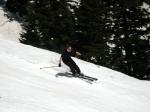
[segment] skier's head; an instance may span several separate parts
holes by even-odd
[[[68,52],[72,52],[72,47],[69,45],[66,46],[66,51]]]

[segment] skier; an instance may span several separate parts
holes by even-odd
[[[73,52],[72,51],[72,47],[71,46],[67,46],[63,53],[62,54],[59,61],[59,67],[61,67],[61,60],[70,68],[73,75],[73,76],[77,76],[81,75],[81,73],[80,69],[77,65],[72,59],[71,56]],[[82,55],[78,52],[75,52],[76,55]]]

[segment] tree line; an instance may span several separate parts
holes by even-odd
[[[5,5],[6,10],[13,13],[17,15],[21,18],[21,23],[24,30],[21,34],[20,42],[42,48],[58,52],[62,52],[62,50],[66,44],[70,44],[80,51],[83,54],[81,58],[87,61],[91,62],[114,69],[140,79],[150,80],[150,8],[148,9],[143,7],[143,4],[150,5],[150,0],[7,0],[6,7]]]

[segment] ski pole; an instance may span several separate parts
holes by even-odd
[[[51,68],[58,67],[60,66],[52,66],[48,67],[42,67],[39,69]]]

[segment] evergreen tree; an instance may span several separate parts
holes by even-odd
[[[28,23],[25,25],[24,26],[25,29],[29,29],[24,33],[23,32],[22,37],[21,41],[26,43],[29,44],[28,41],[29,40],[30,42],[30,38],[33,38],[32,34],[35,33],[36,33],[36,38],[39,42],[41,44],[37,46],[42,47],[56,51],[59,51],[63,45],[70,41],[74,33],[74,20],[73,15],[69,8],[68,0],[36,0],[33,2],[32,0],[31,10],[28,15],[27,19],[26,19]],[[30,26],[32,23],[33,27],[31,30]],[[32,33],[31,31],[32,29]]]
[[[0,2],[0,6],[3,7],[4,6],[6,1],[5,0],[1,0]]]
[[[80,8],[76,9],[76,15],[77,19],[76,24],[76,39],[80,47],[82,47],[83,50],[86,56],[86,60],[91,61],[98,64],[102,64],[104,60],[102,60],[104,56],[106,51],[107,51],[107,46],[108,48],[106,41],[107,43],[107,37],[104,36],[104,31],[103,16],[105,12],[104,1],[102,0],[81,0]]]
[[[17,16],[21,16],[22,17],[26,15],[27,13],[27,5],[30,0],[7,0],[5,8],[11,12],[17,14]]]
[[[146,77],[149,77],[149,57],[147,52],[149,52],[149,39],[148,34],[149,36],[149,31],[150,17],[149,19],[150,14],[147,10],[143,9],[141,9],[142,2],[138,0],[133,1],[125,0],[112,0],[106,3],[108,12],[107,15],[107,20],[108,20],[106,29],[111,33],[111,37],[109,43],[114,45],[115,46],[111,48],[111,53],[110,58],[111,62],[109,66],[114,69],[121,71],[135,77],[142,79]]]

